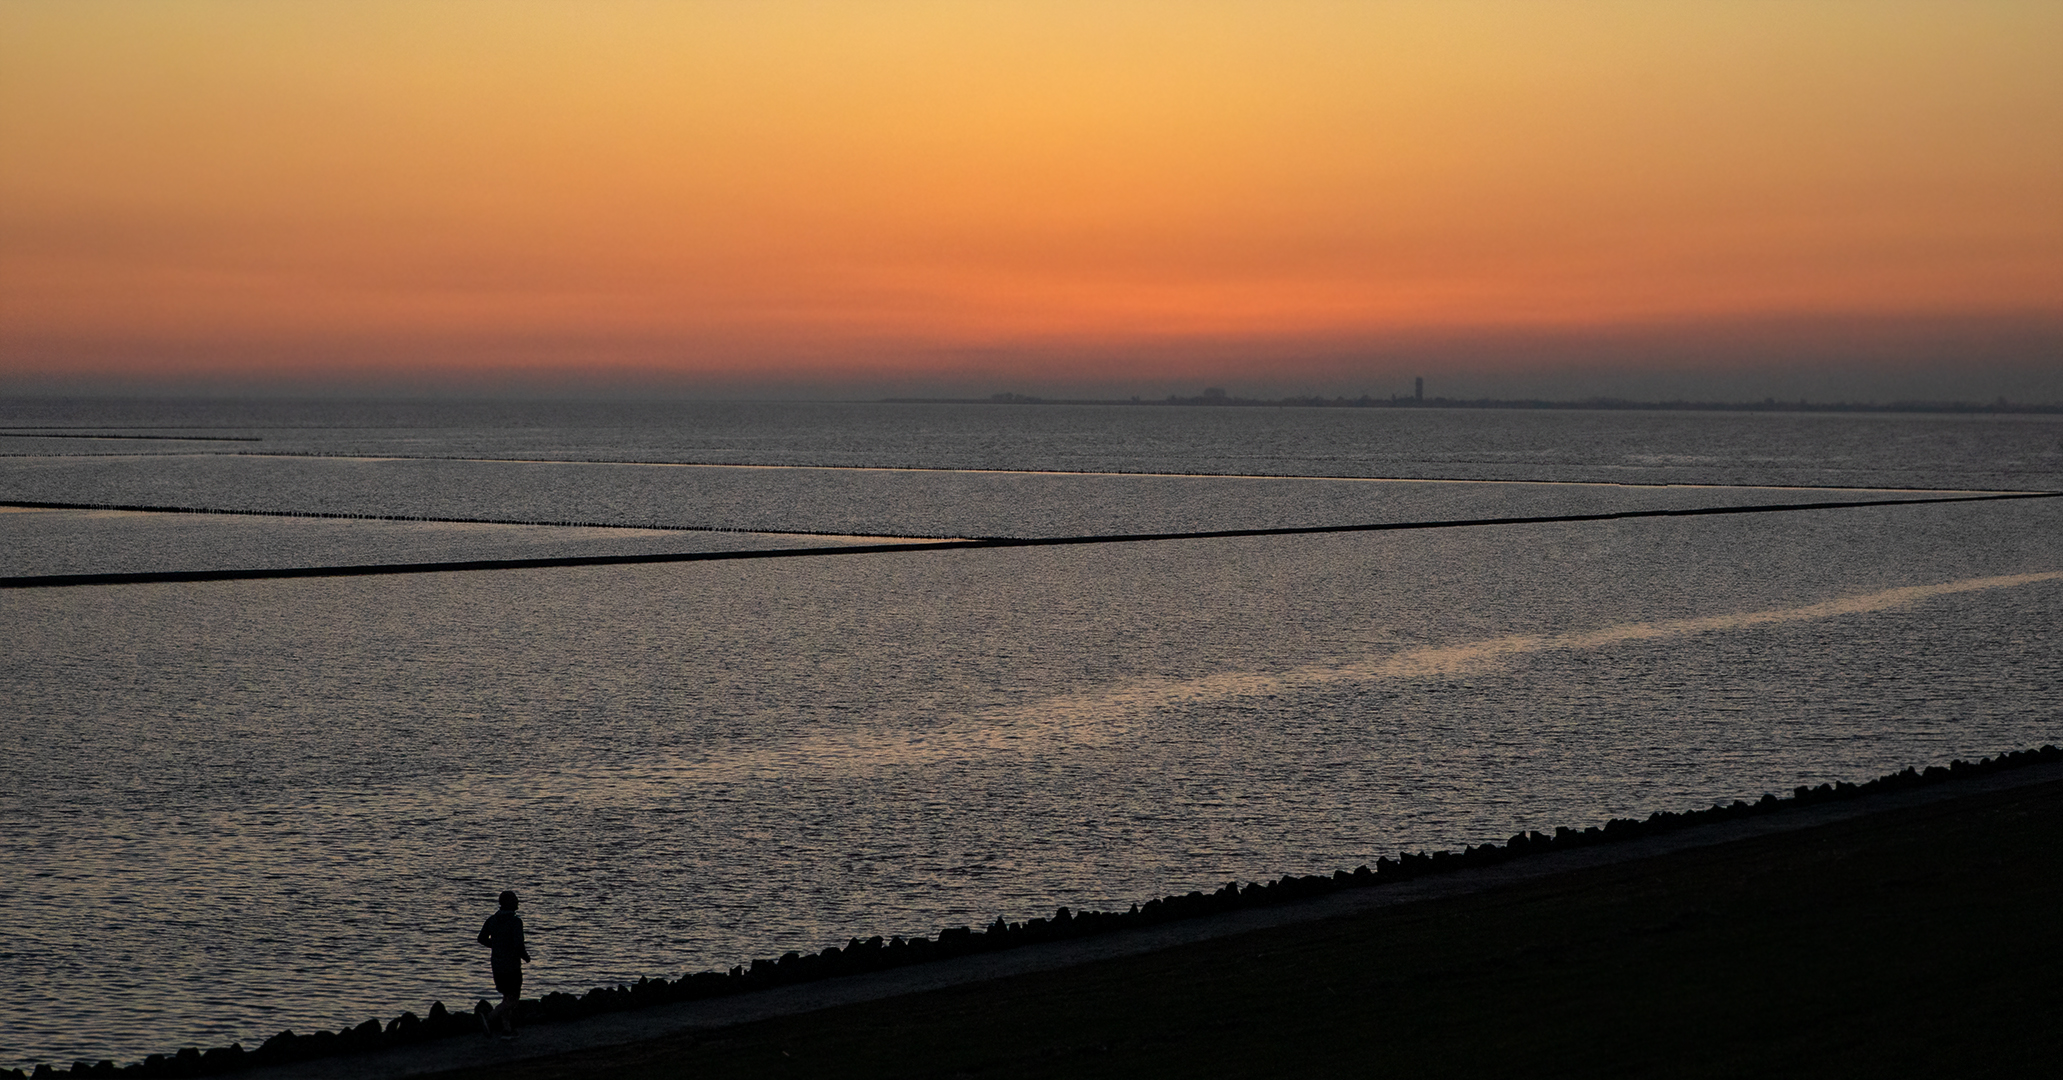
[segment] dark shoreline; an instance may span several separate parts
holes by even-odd
[[[473,1045],[277,1071],[272,1080],[703,1080],[947,1078],[1334,1077],[1738,1077],[2050,1076],[2063,1038],[2056,959],[2063,956],[2063,769],[2052,765],[1490,868],[1277,909],[1216,917],[1123,936],[1155,943],[1094,958],[1083,941],[955,963],[963,978],[913,986],[921,969],[769,993],[789,1007],[748,1011],[753,999],[683,1008],[672,1025],[617,1026],[610,1040]],[[1065,952],[1073,962],[1025,965],[1016,959]],[[866,995],[862,988],[894,980],[901,991]]]
[[[1691,828],[1931,786],[2036,765],[2063,762],[2063,748],[2045,747],[1897,773],[1860,784],[1831,784],[1795,789],[1787,799],[1766,793],[1760,800],[1680,813],[1658,812],[1645,820],[1615,819],[1600,827],[1519,834],[1503,845],[1485,844],[1456,852],[1408,853],[1348,872],[1295,876],[1152,900],[1123,912],[1057,912],[1053,918],[1011,923],[1000,918],[979,932],[969,927],[946,928],[933,938],[855,940],[810,956],[794,952],[730,969],[593,989],[580,996],[556,993],[522,1003],[524,1025],[551,1024],[660,1005],[722,997],[914,965],[1278,905],[1505,863],[1511,860],[1660,836]],[[444,1038],[478,1034],[482,1000],[469,1012],[450,1012],[439,1002],[423,1018],[408,1012],[386,1023],[376,1019],[340,1032],[280,1033],[252,1052],[238,1044],[204,1051],[194,1046],[118,1068],[112,1061],[79,1062],[67,1071],[42,1063],[30,1074],[20,1069],[0,1070],[0,1078],[71,1076],[207,1076],[412,1046]]]

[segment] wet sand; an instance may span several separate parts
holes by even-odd
[[[603,1075],[1014,1076],[1364,1073],[1406,1065],[1417,1074],[1543,1073],[1713,1075],[1737,1071],[1904,1072],[1923,1059],[1954,1072],[2005,1071],[2057,1045],[2063,960],[2063,766],[2049,765],[1824,805],[1284,905],[872,974],[532,1028],[513,1042],[468,1039],[244,1074],[256,1077],[367,1080],[440,1073],[466,1077]]]

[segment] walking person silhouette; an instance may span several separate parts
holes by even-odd
[[[526,947],[522,920],[516,913],[519,901],[514,891],[503,891],[499,897],[499,909],[487,919],[478,937],[479,944],[491,948],[491,967],[496,988],[503,1000],[481,1020],[486,1033],[492,1035],[498,1020],[503,1029],[503,1038],[513,1038],[515,1034],[515,1012],[520,996],[523,978],[522,963],[531,959]]]

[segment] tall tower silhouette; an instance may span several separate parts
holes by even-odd
[[[1422,402],[1423,398],[1424,382],[1422,376],[1415,378],[1415,385],[1414,400]]]

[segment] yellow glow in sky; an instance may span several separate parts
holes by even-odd
[[[1377,341],[1402,335],[1652,326],[1777,318],[2055,319],[2063,309],[2063,5],[2052,3],[1573,2],[631,3],[12,2],[0,21],[0,374],[364,369],[638,369],[694,375],[920,374],[973,350],[1014,350],[1031,374],[1057,354],[1202,342]]]

